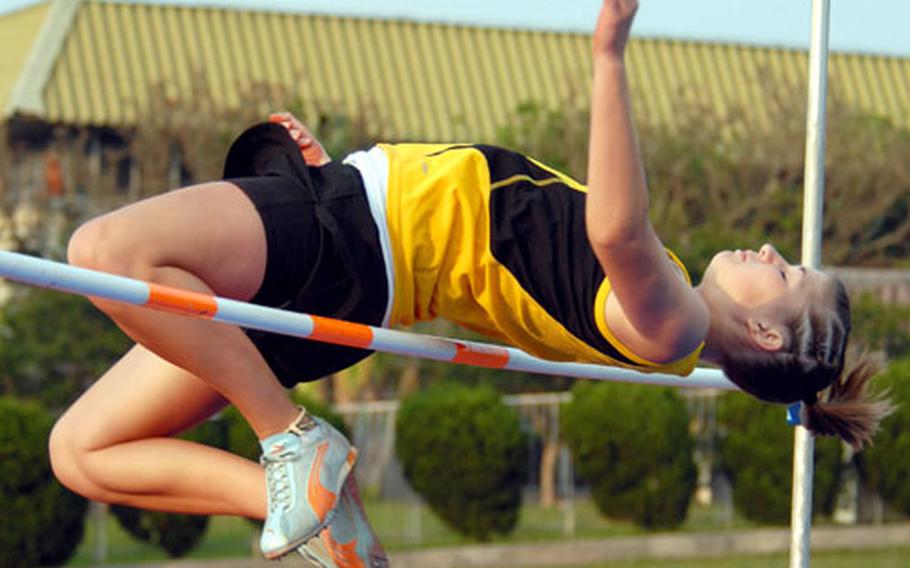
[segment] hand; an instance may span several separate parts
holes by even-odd
[[[297,143],[306,164],[312,166],[322,166],[332,161],[332,159],[319,142],[300,121],[289,112],[274,113],[269,116],[269,122],[279,124],[285,127],[288,131],[292,139]]]
[[[633,19],[638,8],[638,0],[604,0],[593,35],[593,47],[595,56],[602,55],[608,55],[622,57],[628,40]]]

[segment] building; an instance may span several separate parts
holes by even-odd
[[[97,0],[53,0],[0,17],[0,106],[3,120],[28,119],[75,125],[122,126],[135,123],[156,97],[191,98],[203,82],[212,99],[198,104],[238,105],[242,89],[265,84],[263,108],[290,92],[311,107],[318,104],[353,113],[366,106],[378,115],[388,138],[428,140],[489,139],[519,105],[530,100],[551,108],[572,104],[586,106],[590,65],[588,34],[520,30],[205,7],[148,5]],[[768,93],[763,90],[770,75],[798,86],[807,74],[807,53],[798,50],[688,41],[635,38],[629,46],[630,80],[639,117],[672,124],[681,102],[697,99],[720,113],[745,108],[755,124],[767,127]],[[910,58],[837,53],[831,55],[831,89],[849,104],[904,125],[910,125]]]

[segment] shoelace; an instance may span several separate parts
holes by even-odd
[[[289,449],[274,455],[263,454],[260,461],[265,467],[270,510],[276,510],[281,509],[286,510],[290,507],[291,489],[288,468],[288,464],[295,456],[294,452]],[[308,414],[304,408],[300,407],[301,413],[297,420],[288,428],[288,432],[302,436],[308,431],[318,426],[317,422]]]
[[[286,465],[281,462],[267,462],[266,471],[270,501],[270,509],[274,510],[279,509],[287,509],[290,502],[290,485]]]
[[[270,510],[281,509],[287,510],[290,504],[291,492],[290,480],[288,471],[289,467],[287,464],[294,455],[290,452],[286,452],[273,456],[263,455],[262,460],[265,466],[265,470],[270,500]]]

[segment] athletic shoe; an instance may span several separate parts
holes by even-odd
[[[340,503],[330,524],[316,536],[298,548],[298,552],[318,568],[388,568],[389,562],[366,517],[353,475],[351,475],[342,490]]]
[[[261,462],[265,467],[268,492],[268,511],[260,541],[261,552],[268,559],[280,558],[313,537],[330,521],[340,493],[356,459],[357,452],[343,435],[322,419],[304,414],[302,419],[287,431],[269,437],[261,441],[263,452]]]

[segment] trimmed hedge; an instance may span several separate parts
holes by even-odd
[[[140,540],[154,545],[164,550],[169,557],[176,558],[184,556],[197,546],[204,536],[208,526],[209,516],[189,515],[145,510],[122,506],[112,506],[110,510],[114,515],[123,529],[132,536]]]
[[[871,489],[879,494],[889,506],[905,514],[910,514],[910,432],[910,358],[903,358],[893,362],[883,374],[875,379],[877,387],[887,390],[897,406],[896,411],[882,422],[881,429],[874,439],[874,445],[861,454],[860,464],[862,474]]]
[[[610,518],[631,520],[647,529],[676,527],[685,520],[696,481],[696,469],[692,458],[693,444],[688,428],[689,417],[683,401],[675,390],[643,385],[586,382],[577,384],[572,390],[573,398],[562,414],[563,434],[572,452],[578,472],[591,488],[593,498],[601,513]]]
[[[732,482],[734,507],[745,517],[753,521],[768,524],[786,524],[790,520],[793,456],[793,427],[787,424],[785,407],[778,405],[766,404],[739,393],[726,393],[718,401],[718,424],[721,431],[720,454],[721,467],[729,476]],[[816,438],[815,469],[813,488],[813,513],[831,514],[835,503],[841,466],[841,443],[835,438]]]
[[[0,528],[0,565],[9,567],[62,565],[72,556],[83,537],[87,501],[64,488],[54,479],[47,454],[47,441],[54,421],[49,413],[38,403],[0,397]]]
[[[521,502],[521,489],[526,441],[521,431],[517,414],[503,403],[499,394],[487,387],[469,388],[458,384],[444,383],[413,395],[404,401],[398,413],[396,425],[396,452],[402,464],[405,477],[439,517],[460,534],[484,541],[497,534],[506,535],[513,531],[517,523]]]

